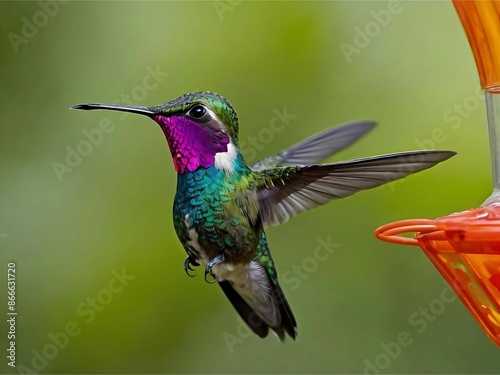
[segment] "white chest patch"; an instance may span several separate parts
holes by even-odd
[[[224,171],[228,173],[234,173],[234,162],[237,156],[237,150],[235,146],[230,142],[227,146],[228,151],[216,153],[215,158],[215,167],[220,170]]]

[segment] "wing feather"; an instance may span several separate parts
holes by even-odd
[[[383,155],[330,164],[305,166],[271,168],[259,172],[257,195],[262,219],[264,226],[275,226],[288,221],[291,217],[326,203],[333,199],[347,197],[359,191],[373,188],[404,177],[408,175],[431,167],[455,155],[453,151],[415,151],[409,152]]]
[[[306,165],[315,164],[351,145],[375,127],[376,122],[368,120],[354,121],[328,129],[302,141],[276,154],[267,157],[258,161],[251,166],[251,169],[255,171],[276,167],[283,166]]]

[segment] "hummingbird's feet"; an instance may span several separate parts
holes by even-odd
[[[191,265],[195,266],[199,266],[200,264],[198,263],[189,256],[188,257],[184,263],[184,269],[186,273],[189,277],[193,277],[196,275],[191,275],[189,272],[190,270],[193,271],[195,270],[192,268],[191,269]]]
[[[225,259],[224,254],[221,253],[215,257],[206,264],[205,271],[205,281],[208,283],[213,283],[217,281],[216,277],[212,273],[212,267],[225,261]],[[208,279],[207,281],[207,275],[210,274],[214,277],[214,280],[209,281]]]

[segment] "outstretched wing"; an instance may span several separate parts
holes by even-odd
[[[298,214],[324,204],[333,199],[347,197],[359,191],[373,188],[404,177],[408,175],[431,167],[457,154],[451,151],[415,151],[384,155],[329,164],[319,165],[273,168],[258,172],[257,185],[257,195],[259,203],[261,216],[264,226],[275,226],[283,223]]]
[[[302,141],[274,155],[261,159],[252,165],[251,169],[256,171],[271,168],[283,166],[304,165],[317,164],[329,156],[334,154],[349,146],[375,127],[376,123],[369,120],[358,120],[328,129]]]

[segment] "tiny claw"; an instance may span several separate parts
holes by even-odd
[[[193,271],[195,270],[192,268],[191,269],[191,265],[195,266],[199,266],[200,265],[189,256],[187,257],[184,263],[184,269],[186,273],[189,277],[193,277],[196,275],[191,275],[189,272],[190,270]]]
[[[212,284],[216,282],[217,280],[209,271],[205,270],[205,273],[204,278],[207,283]],[[207,275],[209,275],[210,274],[213,278],[213,280],[209,280],[207,279]]]
[[[217,280],[216,276],[212,274],[212,267],[225,261],[225,259],[224,254],[220,254],[218,255],[208,262],[205,268],[205,281],[210,284],[216,282]],[[207,281],[207,277],[208,273],[214,277],[214,280],[209,281],[208,279]]]

